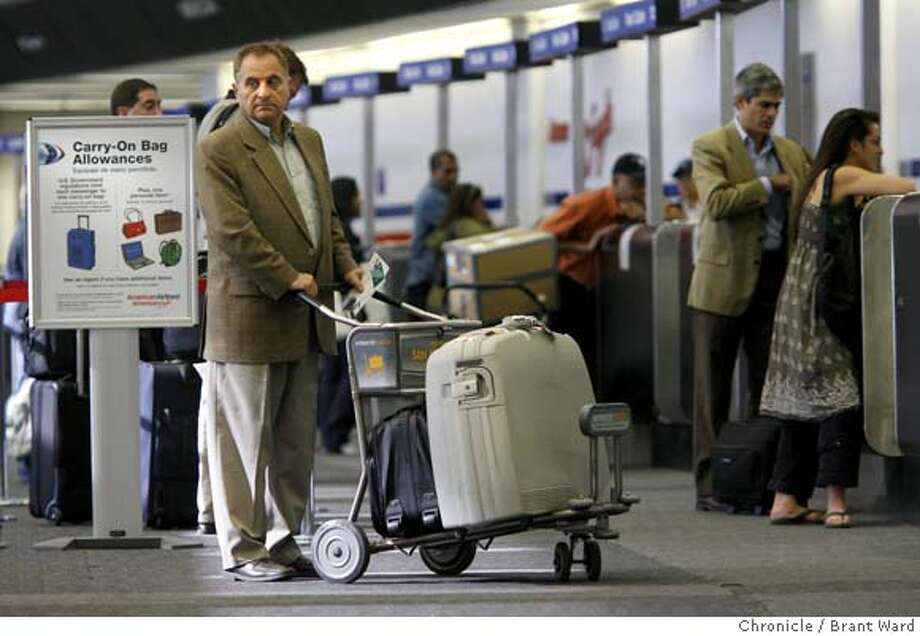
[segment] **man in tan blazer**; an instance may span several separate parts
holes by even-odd
[[[329,176],[321,139],[315,130],[291,122],[283,113],[289,98],[289,79],[284,55],[271,43],[242,46],[234,60],[235,93],[240,107],[224,127],[199,142],[196,166],[199,198],[209,237],[209,277],[205,356],[207,368],[207,428],[215,522],[223,567],[240,581],[270,581],[316,574],[294,540],[303,518],[314,451],[318,352],[336,354],[334,325],[291,298],[289,292],[302,291],[331,305],[331,292],[320,292],[320,286],[343,279],[356,288],[361,288],[361,271],[354,262],[340,226],[332,221],[333,205]]]
[[[799,210],[790,207],[798,197],[811,161],[808,154],[799,144],[771,133],[782,101],[784,87],[778,76],[764,64],[751,64],[735,77],[735,119],[723,127],[705,134],[693,142],[692,173],[705,208],[700,227],[700,247],[687,302],[694,310],[694,465],[698,510],[727,510],[727,506],[712,497],[711,449],[714,440],[728,417],[733,370],[740,344],[747,355],[751,413],[756,415],[768,360],[775,308],[787,261],[795,242]]]

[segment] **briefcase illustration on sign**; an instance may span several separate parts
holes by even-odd
[[[122,232],[125,237],[129,239],[145,234],[147,230],[142,214],[137,208],[129,208],[125,210],[124,215],[126,220],[122,227]]]
[[[180,243],[176,239],[171,239],[160,242],[159,252],[162,264],[167,267],[171,267],[177,265],[181,259],[182,251]]]
[[[155,227],[156,234],[163,234],[181,231],[182,227],[182,216],[180,212],[168,209],[154,215]]]
[[[78,215],[77,220],[77,227],[67,231],[67,262],[69,267],[79,269],[90,270],[94,268],[96,260],[95,237],[95,231],[89,228],[89,215]],[[85,227],[82,226],[85,219]]]
[[[135,270],[142,268],[154,263],[154,261],[144,256],[143,251],[143,245],[141,241],[133,241],[122,244],[121,247],[123,258],[126,264]]]

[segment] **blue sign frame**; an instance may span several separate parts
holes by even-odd
[[[528,41],[518,40],[506,43],[467,49],[464,55],[464,73],[483,73],[493,71],[511,71],[522,68],[549,63],[531,63]]]
[[[483,74],[465,74],[463,67],[463,58],[439,58],[427,60],[409,62],[401,64],[397,74],[397,84],[401,87],[410,87],[414,85],[425,84],[439,85],[459,81],[484,78]]]
[[[369,72],[344,76],[338,76],[327,78],[322,87],[322,92],[324,100],[338,100],[343,98],[360,97],[371,97],[382,94],[405,91],[397,85],[397,74],[393,72]]]
[[[680,21],[678,0],[641,0],[632,3],[615,6],[601,14],[601,38],[604,43],[611,43],[623,39],[637,38],[650,34],[661,34],[688,27]]]
[[[601,48],[600,25],[599,21],[587,21],[573,23],[556,28],[536,33],[530,37],[528,43],[531,62],[542,62],[571,55],[577,55],[592,52]]]
[[[768,0],[680,0],[679,16],[682,21],[705,19],[711,17],[718,11],[723,11],[729,13],[739,13],[752,8],[767,1]]]

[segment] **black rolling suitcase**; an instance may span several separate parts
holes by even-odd
[[[426,419],[424,406],[412,406],[401,409],[383,420],[374,430],[369,441],[367,460],[369,474],[371,515],[374,528],[380,536],[407,538],[442,530],[431,462]]]
[[[729,422],[723,425],[712,451],[713,495],[718,500],[734,507],[736,513],[769,514],[774,494],[767,489],[776,461],[780,435],[780,428],[776,421],[766,418],[756,418],[745,422]]]
[[[30,487],[30,512],[36,518],[46,518],[56,524],[63,522],[81,523],[90,520],[92,515],[92,499],[90,405],[88,397],[79,395],[75,383],[67,380],[36,380],[31,388],[32,436]]]
[[[152,528],[193,527],[197,522],[197,508],[196,497],[198,477],[197,429],[201,382],[192,364],[187,362],[140,363],[139,374],[139,389],[141,436],[141,471],[142,515],[145,523]]]

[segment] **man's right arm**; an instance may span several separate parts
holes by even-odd
[[[710,141],[705,139],[699,139],[694,142],[692,154],[693,168],[693,177],[704,205],[706,215],[714,221],[755,212],[763,208],[768,202],[768,193],[762,182],[757,178],[747,181],[735,183],[730,182],[727,177],[725,153]]]
[[[559,241],[571,240],[575,231],[582,219],[578,212],[577,206],[573,201],[573,197],[569,197],[564,200],[558,209],[540,223],[539,228],[556,236]]]
[[[213,242],[233,260],[266,295],[274,299],[280,299],[299,279],[304,287],[310,287],[306,281],[301,280],[301,275],[274,247],[262,234],[252,220],[231,162],[216,149],[209,138],[199,145],[196,162],[199,200],[207,223],[209,241]]]

